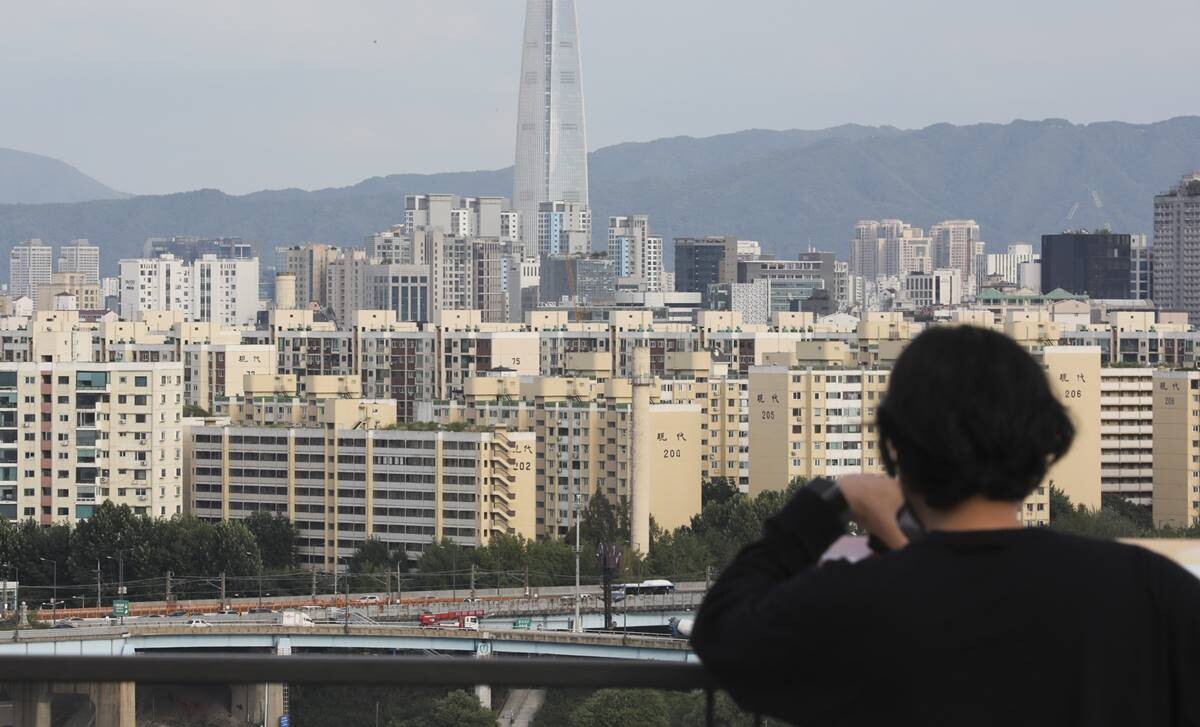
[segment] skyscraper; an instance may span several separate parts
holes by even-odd
[[[84,282],[93,285],[98,285],[100,281],[99,270],[99,248],[90,244],[87,239],[75,239],[68,245],[63,245],[60,249],[58,260],[58,266],[59,272],[68,273],[83,273],[85,277]]]
[[[32,239],[13,246],[10,255],[10,280],[9,293],[14,298],[21,296],[34,297],[39,286],[50,283],[52,271],[52,248],[48,245],[44,245],[40,239]]]
[[[1200,323],[1200,284],[1196,283],[1195,271],[1200,263],[1200,231],[1195,222],[1200,213],[1200,170],[1183,177],[1178,185],[1154,198],[1153,279],[1154,301],[1163,309],[1187,312],[1192,323]]]
[[[539,204],[545,202],[566,202],[588,207],[588,180],[585,111],[575,0],[528,0],[521,70],[514,178],[513,206],[523,214],[522,238],[528,256],[537,255],[537,225]]]
[[[1131,236],[1103,230],[1098,232],[1074,231],[1042,236],[1041,265],[1041,288],[1043,292],[1050,292],[1058,288],[1074,294],[1085,294],[1095,299],[1127,299],[1131,293]]]

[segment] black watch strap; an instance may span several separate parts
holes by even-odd
[[[836,481],[826,477],[818,477],[808,482],[806,488],[813,492],[830,506],[838,518],[844,525],[850,522],[850,511],[845,497]]]

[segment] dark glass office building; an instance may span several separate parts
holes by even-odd
[[[1101,231],[1097,232],[1073,231],[1042,236],[1041,267],[1042,292],[1047,293],[1059,288],[1073,294],[1086,295],[1093,299],[1127,299],[1131,297],[1131,235]]]
[[[702,294],[702,308],[712,308],[709,286],[737,282],[737,238],[711,236],[703,238],[674,238],[674,250],[675,290],[679,292],[696,292]]]

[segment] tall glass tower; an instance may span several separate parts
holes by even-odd
[[[540,202],[566,202],[588,206],[588,177],[585,108],[575,0],[527,0],[526,25],[522,55],[514,179],[513,206],[521,212],[522,238],[527,255],[537,255],[538,209]]]

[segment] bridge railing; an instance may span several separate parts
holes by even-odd
[[[135,656],[29,656],[0,658],[0,691],[10,695],[27,693],[36,684],[44,693],[53,692],[53,685],[109,684],[166,685],[232,685],[268,684],[355,687],[414,687],[475,688],[479,685],[517,689],[613,689],[663,690],[704,693],[704,724],[716,724],[717,684],[699,664],[527,658],[454,659],[407,656],[345,655],[148,654]],[[106,694],[98,688],[92,694]]]

